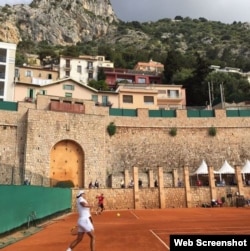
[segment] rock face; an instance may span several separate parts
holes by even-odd
[[[116,29],[116,23],[119,22],[113,10],[109,0],[33,0],[30,5],[20,4],[11,6],[7,5],[0,7],[0,40],[6,42],[17,43],[20,41],[30,40],[35,42],[46,41],[51,44],[56,45],[74,45],[79,42],[89,41],[107,34],[109,32]]]

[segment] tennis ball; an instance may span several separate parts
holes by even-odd
[[[118,218],[120,215],[120,213],[117,213]]]

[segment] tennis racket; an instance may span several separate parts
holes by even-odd
[[[78,233],[78,226],[74,226],[70,231],[71,235],[77,235]]]

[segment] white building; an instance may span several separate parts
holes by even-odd
[[[0,100],[5,101],[13,101],[14,97],[14,86],[15,66],[16,46],[16,44],[1,42],[0,43]]]
[[[110,68],[114,68],[114,64],[110,61],[105,60],[105,56],[81,56],[77,58],[64,56],[61,56],[60,59],[59,75],[60,79],[64,78],[65,77],[69,77],[84,84],[89,84],[87,83],[91,80],[97,80],[98,73],[98,69],[99,67]]]

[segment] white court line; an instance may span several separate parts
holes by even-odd
[[[223,227],[217,226],[219,227],[212,227],[206,228],[206,231],[212,231],[220,229],[219,230],[218,232],[222,232],[221,230],[225,229],[226,230],[231,231],[240,229],[241,230],[247,231],[248,229],[250,232],[250,227],[248,226],[232,227]],[[165,229],[154,229],[154,231],[161,231],[165,232],[163,231],[170,232],[178,232],[178,229],[174,228],[169,228]],[[184,230],[204,230],[204,228],[192,228],[182,227],[179,229]]]
[[[169,251],[170,249],[170,247],[156,234],[155,234],[153,230],[150,230],[150,232],[163,244]]]
[[[130,211],[130,212],[135,218],[139,219],[139,215],[138,217],[134,212]]]
[[[158,229],[150,230],[150,231],[168,250],[170,250],[170,247],[157,235],[160,234],[165,234],[169,236],[172,234],[210,234],[212,233],[207,231],[213,231],[213,234],[218,234],[222,233],[223,234],[227,233],[230,234],[230,233],[235,234],[244,234],[244,232],[250,230],[248,226],[245,227],[226,227],[218,229],[219,228],[211,228],[207,229],[206,232],[197,232],[197,230],[205,230],[202,228],[184,228],[185,230],[196,230],[196,232],[192,231],[194,232],[190,233],[190,231],[187,232],[183,231],[177,231],[174,229],[175,231],[171,231],[171,229]],[[236,232],[238,228],[239,229],[241,230],[241,233],[235,232],[236,229]],[[158,232],[157,233],[157,234],[154,232],[154,231]],[[231,228],[233,230],[228,230]],[[224,229],[229,229],[227,230],[222,230]],[[161,231],[159,232],[156,231]],[[218,231],[219,230],[221,231]]]

